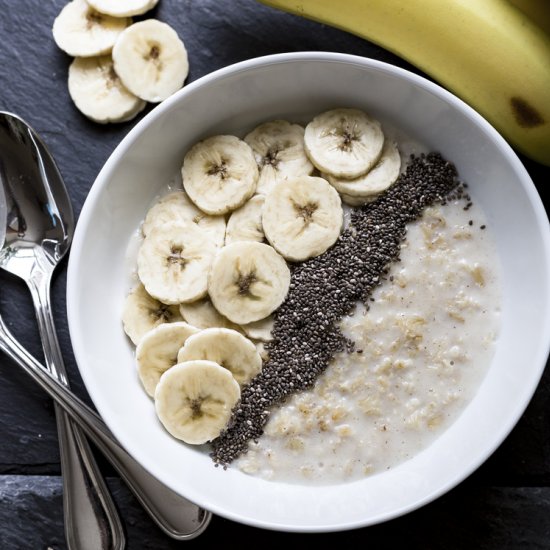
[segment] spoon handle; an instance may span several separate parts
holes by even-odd
[[[82,431],[56,402],[55,407],[63,485],[63,502],[65,534],[69,550],[123,550],[126,545],[124,529],[115,505],[95,460],[91,449]],[[50,283],[51,273],[37,268],[27,281],[33,300],[47,367],[51,374],[67,387],[69,385],[58,340],[56,334],[50,303]]]
[[[10,357],[77,422],[86,434],[111,463],[127,484],[146,511],[161,529],[170,537],[177,540],[190,540],[201,534],[207,527],[212,517],[210,513],[177,494],[156,479],[123,449],[98,415],[57,380],[50,372],[25,350],[9,331],[0,317],[0,349]]]

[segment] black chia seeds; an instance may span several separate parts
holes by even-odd
[[[406,170],[391,187],[373,202],[353,210],[349,227],[343,232],[333,247],[322,255],[293,266],[290,287],[285,301],[274,315],[273,341],[265,346],[269,356],[261,372],[242,391],[241,400],[234,410],[228,427],[213,443],[212,457],[215,463],[225,467],[236,458],[247,451],[249,442],[259,438],[269,417],[271,407],[285,401],[290,395],[311,387],[319,375],[325,370],[336,353],[344,351],[354,351],[354,344],[343,335],[338,327],[339,321],[353,311],[358,301],[366,302],[374,289],[385,280],[391,263],[399,260],[400,245],[405,237],[407,224],[420,217],[425,207],[435,203],[444,203],[452,198],[465,198],[471,204],[464,185],[459,182],[455,167],[438,153],[432,153],[412,158]]]

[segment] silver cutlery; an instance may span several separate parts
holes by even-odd
[[[74,418],[110,461],[150,516],[165,533],[176,540],[189,540],[201,534],[210,522],[211,514],[175,493],[152,476],[123,449],[97,415],[75,397],[66,387],[67,380],[52,318],[49,296],[51,274],[69,247],[72,234],[72,211],[66,190],[54,161],[36,132],[17,116],[0,112],[0,183],[5,197],[0,196],[0,209],[3,200],[6,207],[6,223],[0,223],[5,229],[4,243],[0,239],[0,266],[25,280],[31,290],[39,322],[49,374],[44,374],[43,367],[27,353],[9,332],[0,318],[0,348],[4,351],[38,381]],[[73,523],[70,529],[81,529]],[[96,491],[101,490],[101,485],[95,485]],[[88,547],[83,544],[78,550]]]
[[[79,425],[89,438],[109,460],[149,514],[168,535],[178,540],[190,540],[201,534],[207,527],[211,519],[211,513],[202,509],[175,493],[152,476],[122,448],[97,413],[96,413],[76,396],[30,354],[12,335],[0,315],[0,349],[25,371]]]
[[[70,201],[55,163],[42,143],[23,121],[7,113],[0,113],[0,184],[2,190],[5,214],[1,236],[0,267],[24,280],[30,290],[38,323],[47,368],[62,384],[69,385],[55,329],[50,303],[50,284],[53,271],[69,249],[74,229],[74,218]],[[86,439],[78,427],[73,424],[64,411],[56,405],[55,408],[63,485],[63,502],[65,535],[69,550],[122,550],[125,546],[125,534],[116,508]]]

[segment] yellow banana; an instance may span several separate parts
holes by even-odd
[[[378,44],[404,58],[429,74],[481,113],[519,150],[539,162],[550,166],[550,37],[523,13],[506,0],[260,0],[262,3],[334,26]]]

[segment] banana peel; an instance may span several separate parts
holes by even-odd
[[[259,0],[264,4],[327,24],[357,35],[390,50],[424,71],[469,104],[481,114],[516,148],[527,156],[550,167],[550,37],[522,11],[506,0],[352,0],[339,2],[332,0]]]

